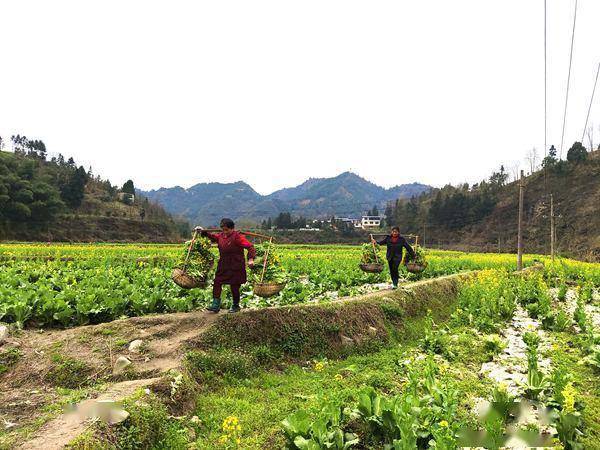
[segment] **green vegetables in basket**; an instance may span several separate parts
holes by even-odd
[[[185,270],[188,275],[197,278],[205,278],[213,266],[215,257],[211,251],[211,241],[205,237],[198,237],[194,242]],[[184,266],[189,247],[191,241],[187,241],[181,254],[181,258],[177,267],[183,268]]]
[[[427,263],[425,255],[425,251],[419,246],[415,246],[413,249],[415,253],[415,257],[413,258],[411,262],[415,263],[415,264],[423,266],[427,266],[428,263]]]
[[[262,280],[263,283],[283,283],[287,281],[287,273],[282,265],[280,256],[275,245],[271,243],[267,242],[255,246],[256,252],[256,256],[254,260],[254,266],[249,276],[250,283],[260,283],[263,270],[266,251],[268,248],[267,263],[263,279]]]
[[[375,252],[374,251],[372,243],[366,243],[362,245],[362,251],[361,264],[376,264],[382,262],[382,258],[380,254],[380,248],[379,244],[375,244]],[[377,253],[377,258],[376,260],[375,253]]]

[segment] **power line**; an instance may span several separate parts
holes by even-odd
[[[598,78],[600,71],[600,64],[599,62],[597,71],[594,85],[586,118],[585,125],[583,129],[582,137],[581,142],[583,143],[584,138],[587,127],[588,122],[592,105],[598,79]],[[595,149],[590,149],[591,152]]]
[[[564,137],[566,121],[568,100],[570,81],[571,74],[572,60],[574,41],[575,30],[576,24],[577,10],[578,0],[575,0],[575,7],[572,34],[570,53],[569,67],[567,85],[566,89],[565,104],[563,122],[560,151],[559,158],[560,160],[562,157],[564,141]]]
[[[544,0],[544,156],[547,157],[547,0]]]
[[[544,161],[547,157],[547,0],[544,0]],[[543,164],[544,172],[544,192],[546,192],[547,184],[547,164]]]

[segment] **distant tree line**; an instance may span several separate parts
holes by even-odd
[[[7,152],[8,142],[0,136],[0,229],[23,225],[39,226],[50,223],[60,214],[75,212],[92,215],[127,214],[107,204],[117,201],[119,191],[135,195],[135,187],[132,180],[128,180],[120,190],[108,181],[94,175],[91,167],[86,171],[83,166],[77,166],[73,158],[66,159],[62,154],[48,159],[46,146],[42,140],[32,140],[20,135],[12,135],[10,141],[13,152]],[[133,202],[138,208],[140,219],[149,218],[157,222],[173,222],[172,217],[159,205],[149,202],[147,198],[136,196]],[[176,226],[186,233],[189,231],[189,224],[177,222]],[[93,195],[93,201],[84,201],[86,191]]]
[[[293,218],[290,212],[283,212],[274,218],[269,218],[261,222],[261,228],[267,230],[274,229],[272,228],[283,230],[288,229],[295,229],[306,228],[308,222],[306,218],[301,216],[296,218]]]
[[[400,225],[403,231],[419,233],[424,225],[452,231],[457,230],[480,221],[489,215],[496,206],[498,199],[498,194],[509,178],[503,165],[499,170],[493,173],[489,178],[471,186],[467,183],[457,186],[446,185],[442,188],[432,190],[410,199],[398,199],[392,204],[387,205],[385,213],[388,226]],[[542,161],[542,167],[552,174],[561,175],[566,175],[570,167],[585,162],[589,156],[585,147],[579,142],[575,142],[568,152],[566,161],[557,159],[555,146],[549,149],[548,154]]]

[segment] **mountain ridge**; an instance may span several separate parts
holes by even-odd
[[[375,206],[383,210],[387,202],[394,201],[398,198],[408,198],[430,190],[430,186],[415,182],[384,188],[351,172],[344,172],[334,177],[310,178],[297,186],[283,188],[266,195],[259,194],[247,183],[242,180],[230,183],[210,182],[196,184],[187,189],[178,186],[147,191],[140,191],[143,195],[160,204],[170,213],[182,216],[194,223],[205,225],[215,225],[221,217],[228,216],[235,220],[243,220],[257,222],[277,215],[282,212],[288,212],[310,218],[324,218],[334,216],[358,216]]]

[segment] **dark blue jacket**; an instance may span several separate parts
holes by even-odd
[[[415,255],[414,251],[403,236],[398,236],[398,240],[394,243],[390,235],[387,235],[382,241],[377,241],[379,245],[387,245],[386,258],[388,261],[393,259],[398,261],[402,260],[403,254],[403,248],[407,251],[410,259],[414,259]]]

